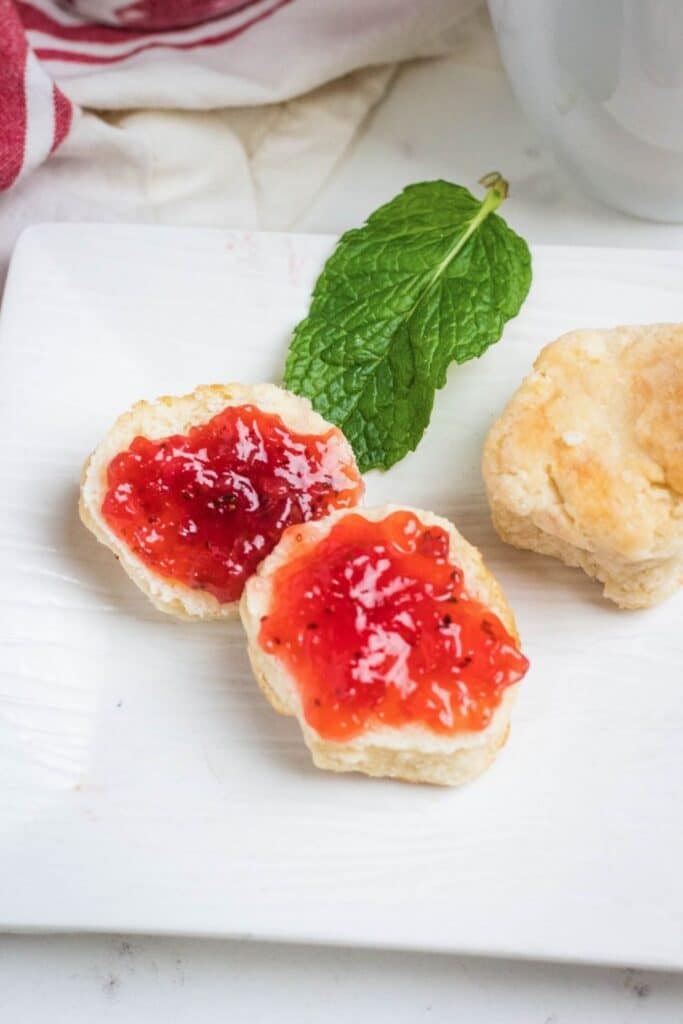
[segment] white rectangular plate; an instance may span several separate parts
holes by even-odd
[[[250,677],[239,624],[185,625],[156,613],[77,520],[76,503],[81,463],[118,413],[139,397],[184,392],[205,382],[279,380],[292,325],[305,313],[312,284],[334,240],[330,238],[130,227],[54,226],[31,229],[18,244],[7,288],[0,335],[0,926],[4,928],[176,932],[683,967],[683,643],[681,594],[653,611],[625,614],[609,604],[581,573],[501,545],[489,522],[478,465],[485,432],[545,342],[571,327],[683,319],[683,254],[537,247],[533,291],[522,313],[483,359],[452,370],[420,449],[389,473],[368,478],[368,501],[413,503],[450,516],[483,553],[507,591],[533,666],[515,708],[510,742],[491,771],[466,789],[451,791],[318,772],[311,766],[295,722],[273,714]]]

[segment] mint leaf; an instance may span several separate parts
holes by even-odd
[[[476,199],[466,188],[443,181],[414,184],[372,214],[362,228],[344,233],[315,285],[309,315],[295,329],[283,378],[288,389],[310,398],[317,411],[342,429],[354,449],[361,470],[389,467],[416,447],[429,421],[435,392],[444,385],[449,364],[480,356],[501,334],[505,322],[518,313],[532,281],[528,245],[493,212],[507,194],[507,185],[498,174],[481,180],[489,189],[483,200]]]

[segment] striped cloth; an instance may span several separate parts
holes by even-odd
[[[43,162],[75,128],[79,107],[108,111],[157,108],[181,110],[209,110],[270,104],[297,96],[359,68],[448,51],[449,33],[473,0],[59,0],[0,0],[0,190],[7,189]]]
[[[36,55],[43,60],[87,67],[117,64],[132,57],[162,49],[183,51],[221,46],[236,39],[292,1],[284,0],[141,0],[123,5],[115,1],[113,5],[97,0],[89,5],[76,0],[57,12],[52,4],[17,0],[16,6],[22,21],[34,41]],[[79,12],[83,10],[87,19],[89,8],[96,21],[85,20]]]
[[[73,110],[72,105],[54,83],[30,47],[18,10],[11,0],[0,0],[0,190],[7,189],[24,174],[41,163],[63,141],[71,126]]]

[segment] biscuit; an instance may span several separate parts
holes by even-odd
[[[395,511],[413,512],[425,527],[439,526],[448,533],[448,561],[461,570],[467,594],[497,616],[514,642],[518,642],[515,620],[498,583],[484,565],[480,553],[465,540],[450,522],[427,511],[389,506],[335,512],[323,519],[286,530],[277,546],[247,583],[241,601],[240,610],[247,637],[249,655],[256,680],[271,705],[280,713],[296,717],[316,767],[339,772],[357,771],[372,776],[385,776],[409,781],[454,786],[467,782],[480,774],[492,763],[508,736],[511,710],[518,682],[505,688],[486,728],[448,733],[434,731],[425,724],[413,722],[397,727],[374,721],[360,734],[338,741],[324,737],[307,721],[297,680],[283,661],[265,649],[259,639],[262,622],[273,612],[274,579],[278,571],[304,552],[312,551],[345,516],[353,514],[371,522],[381,521]]]
[[[570,332],[544,348],[534,364],[534,371],[523,383],[487,436],[482,467],[494,525],[501,538],[510,544],[555,557],[570,566],[579,567],[603,584],[605,596],[623,608],[638,609],[657,603],[677,590],[683,581],[683,325],[659,324]]]
[[[186,396],[166,396],[153,401],[141,401],[119,417],[87,462],[83,470],[79,509],[82,522],[99,540],[113,551],[124,570],[159,610],[184,619],[224,619],[238,615],[238,600],[222,602],[206,590],[196,589],[155,572],[114,532],[102,514],[102,506],[108,488],[107,469],[114,456],[126,450],[138,435],[153,440],[186,433],[191,427],[205,423],[228,407],[250,405],[262,412],[278,415],[286,428],[300,435],[330,435],[327,454],[335,463],[329,470],[339,473],[348,486],[357,488],[356,501],[362,494],[363,488],[351,448],[341,433],[313,410],[310,401],[270,384],[247,385],[232,383],[227,385],[203,385]]]

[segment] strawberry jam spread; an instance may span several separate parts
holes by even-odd
[[[344,516],[321,542],[309,546],[273,574],[270,612],[261,622],[259,641],[264,650],[278,658],[297,682],[307,723],[324,739],[343,742],[376,725],[399,727],[416,722],[440,734],[482,730],[490,722],[506,688],[522,679],[529,664],[497,616],[465,591],[462,571],[449,560],[449,536],[440,526],[425,527],[413,512],[397,511],[374,523],[354,513]]]
[[[277,415],[266,413],[251,405],[228,407],[203,425],[193,426],[187,434],[152,440],[138,435],[128,449],[117,454],[108,466],[108,488],[101,511],[109,526],[150,569],[174,581],[212,593],[221,603],[239,599],[245,581],[273,548],[286,527],[323,516],[333,509],[355,505],[364,489],[358,471],[340,447],[340,433],[334,428],[321,435],[299,435],[288,429]]]

